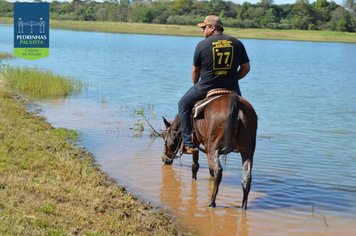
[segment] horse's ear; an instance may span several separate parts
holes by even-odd
[[[162,117],[165,124],[166,128],[169,128],[171,125],[172,124],[168,122],[165,118],[166,117]]]

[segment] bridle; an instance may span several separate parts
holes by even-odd
[[[167,135],[164,135],[164,139],[165,147],[164,154],[167,159],[172,162],[175,158],[180,158],[183,154],[182,150],[177,156],[178,152],[182,149],[180,149],[182,142],[182,135],[180,135],[177,145],[177,146],[173,154],[171,159],[167,154],[167,146],[168,136],[172,141],[174,140],[171,135],[171,127],[169,127],[166,129]]]

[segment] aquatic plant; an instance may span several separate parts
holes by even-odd
[[[1,73],[5,80],[6,86],[34,98],[43,98],[54,97],[67,96],[71,94],[76,94],[81,92],[83,88],[82,82],[68,77],[62,76],[55,74],[50,71],[43,71],[38,69],[28,68],[12,67],[8,67],[1,72]]]
[[[160,137],[161,135],[161,133],[155,130],[155,129],[151,123],[150,122],[148,118],[146,117],[145,112],[143,108],[140,109],[136,110],[135,109],[135,114],[143,117],[144,121],[145,120],[149,127],[150,133],[150,137],[153,138]],[[142,134],[143,130],[144,132],[144,127],[143,123],[141,119],[138,119],[134,125],[134,130],[136,131],[140,131],[142,136]],[[152,115],[155,119],[156,114],[155,112],[152,112]]]

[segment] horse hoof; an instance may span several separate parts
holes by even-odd
[[[211,202],[208,207],[211,208],[215,208],[216,206],[215,202]]]
[[[241,207],[241,209],[245,210],[246,212],[247,208],[247,204],[243,204]]]
[[[172,165],[173,163],[173,161],[167,160],[167,159],[163,161],[165,165]]]
[[[169,158],[167,155],[163,155],[162,158],[163,163],[167,165],[172,165],[173,161],[173,158]]]

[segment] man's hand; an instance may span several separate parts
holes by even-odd
[[[239,70],[238,73],[239,76],[238,79],[239,80],[246,76],[249,73],[250,69],[250,63],[245,63],[241,65]]]

